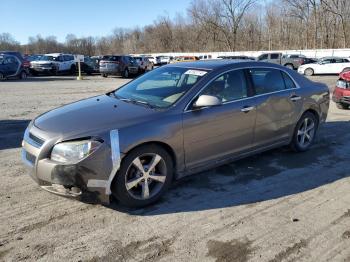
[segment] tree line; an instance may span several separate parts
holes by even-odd
[[[261,0],[192,0],[185,14],[179,14],[174,18],[163,16],[158,17],[153,23],[142,28],[115,28],[111,34],[103,37],[77,37],[72,34],[68,34],[64,42],[58,42],[55,36],[43,37],[39,35],[29,38],[27,44],[22,45],[12,36],[8,33],[0,33],[0,50],[18,50],[26,54],[58,52],[64,52],[89,55],[133,53],[191,52],[242,51],[305,49],[323,49],[350,48],[350,0],[277,0],[268,2]]]

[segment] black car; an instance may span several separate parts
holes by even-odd
[[[84,56],[84,62],[81,62],[81,71],[89,75],[93,73],[99,73],[99,65],[100,59],[96,58],[97,57],[92,57]],[[76,68],[78,68],[78,64],[77,62]]]
[[[139,68],[138,64],[135,59],[134,60],[131,56],[125,55],[105,55],[101,60],[99,64],[99,70],[101,74],[103,77],[107,77],[109,75],[120,75],[124,77],[124,78],[128,78],[130,75],[134,75],[138,74]]]
[[[15,77],[23,79],[26,79],[28,74],[21,61],[16,56],[12,55],[3,54],[2,56],[0,53],[0,80],[2,80],[8,78]]]
[[[21,63],[23,67],[26,71],[27,75],[28,74],[30,66],[30,61],[25,58],[24,57],[20,52],[14,51],[0,51],[0,55],[12,55],[18,58],[18,59]]]

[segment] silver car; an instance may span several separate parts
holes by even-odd
[[[29,168],[32,178],[44,189],[54,193],[87,201],[108,203],[113,196],[126,206],[139,207],[154,203],[167,190],[173,180],[232,161],[236,159],[281,146],[289,145],[296,151],[304,151],[310,148],[315,139],[317,128],[326,119],[329,105],[329,92],[326,85],[313,82],[286,67],[269,63],[220,60],[212,60],[168,65],[154,70],[109,93],[80,101],[50,111],[34,119],[29,125],[24,134],[22,157],[24,162]]]

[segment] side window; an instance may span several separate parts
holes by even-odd
[[[271,54],[271,59],[278,59],[279,58],[279,54]]]
[[[285,84],[285,88],[287,89],[291,89],[296,88],[296,86],[293,80],[284,72],[282,72],[282,74]]]
[[[259,56],[258,60],[261,61],[259,60],[264,60],[268,59],[268,54],[264,54],[260,56]]]
[[[243,70],[235,70],[230,72],[229,72],[222,75],[217,78],[206,87],[202,94],[206,95],[210,95],[218,97],[223,102],[233,101],[247,97],[247,86],[245,76]]]
[[[56,59],[56,61],[61,62],[65,61],[64,60],[63,56],[58,56]]]
[[[249,70],[257,95],[269,93],[277,91],[284,90],[285,88],[285,84],[280,70],[269,68],[257,68],[255,69],[251,69]]]

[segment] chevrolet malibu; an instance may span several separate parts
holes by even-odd
[[[249,62],[226,60],[213,60],[173,64],[161,67],[146,74],[109,93],[76,102],[50,111],[38,117],[31,122],[25,132],[23,142],[22,159],[29,168],[30,175],[42,188],[50,192],[86,201],[96,201],[107,204],[113,196],[125,206],[140,207],[153,203],[159,199],[169,187],[173,180],[267,150],[289,144],[295,151],[305,151],[313,144],[319,124],[325,121],[329,105],[329,92],[326,85],[313,82],[293,71],[279,65],[260,62]]]

